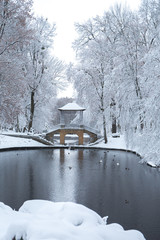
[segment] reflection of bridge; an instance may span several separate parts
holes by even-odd
[[[60,144],[65,144],[65,136],[68,134],[74,134],[78,135],[79,139],[79,145],[83,145],[84,132],[90,136],[91,142],[93,142],[97,140],[100,135],[98,131],[94,129],[84,125],[80,125],[70,124],[68,125],[59,125],[55,126],[55,128],[51,131],[49,131],[46,135],[46,139],[52,142],[55,134],[60,134]]]

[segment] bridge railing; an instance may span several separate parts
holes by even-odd
[[[66,125],[61,125],[61,128],[68,128],[66,129],[71,128],[71,129],[74,128],[72,129],[81,128],[83,129],[84,125],[76,124],[64,124]]]
[[[83,128],[88,131],[92,132],[98,135],[100,135],[100,131],[94,128],[84,125]]]
[[[67,128],[74,129],[78,129],[76,128],[84,129],[90,132],[94,133],[98,135],[100,135],[100,131],[99,131],[94,128],[90,127],[86,125],[71,124],[68,124],[63,126],[63,125],[60,127],[66,129],[64,128],[69,129]]]
[[[51,132],[61,129],[85,129],[85,130],[93,133],[97,135],[100,135],[100,131],[97,130],[91,127],[85,125],[73,124],[67,124],[63,125],[59,124],[60,125],[55,125],[52,130],[48,131],[48,133]]]

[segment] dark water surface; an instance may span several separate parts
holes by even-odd
[[[145,165],[139,164],[140,159],[135,154],[117,151],[95,150],[74,150],[47,149],[43,150],[34,150],[22,151],[0,152],[0,200],[13,208],[18,209],[27,199],[44,199],[54,201],[71,201],[82,204],[92,209],[102,216],[109,216],[108,223],[115,222],[121,224],[126,229],[136,229],[141,231],[147,240],[160,240],[160,174],[159,170],[151,168]]]

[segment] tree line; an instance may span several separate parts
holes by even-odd
[[[1,127],[13,127],[18,131],[23,128],[29,131],[33,128],[42,129],[51,122],[55,101],[57,94],[57,88],[62,84],[64,76],[64,64],[51,53],[53,46],[53,42],[56,32],[56,25],[48,23],[48,20],[41,17],[36,18],[32,12],[33,0],[1,0],[0,3],[0,123]]]
[[[101,16],[97,16],[83,23],[74,24],[78,34],[78,38],[74,41],[73,46],[76,52],[77,59],[77,63],[69,66],[68,73],[68,78],[73,82],[77,92],[77,98],[79,102],[85,106],[89,106],[85,116],[86,121],[94,127],[101,128],[106,142],[108,134],[111,133],[111,123],[116,121],[116,125],[119,131],[126,136],[127,142],[129,147],[133,147],[143,155],[151,158],[155,157],[156,161],[160,155],[160,142],[159,138],[160,120],[160,106],[159,102],[160,98],[160,38],[160,0],[142,0],[141,4],[138,11],[132,11],[127,7],[123,7],[120,5],[116,5]]]

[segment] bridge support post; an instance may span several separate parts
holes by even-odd
[[[63,130],[61,131],[60,132],[60,144],[63,144],[64,146],[65,142],[65,134]]]
[[[83,145],[83,131],[79,131],[78,135],[79,137],[79,145]]]

